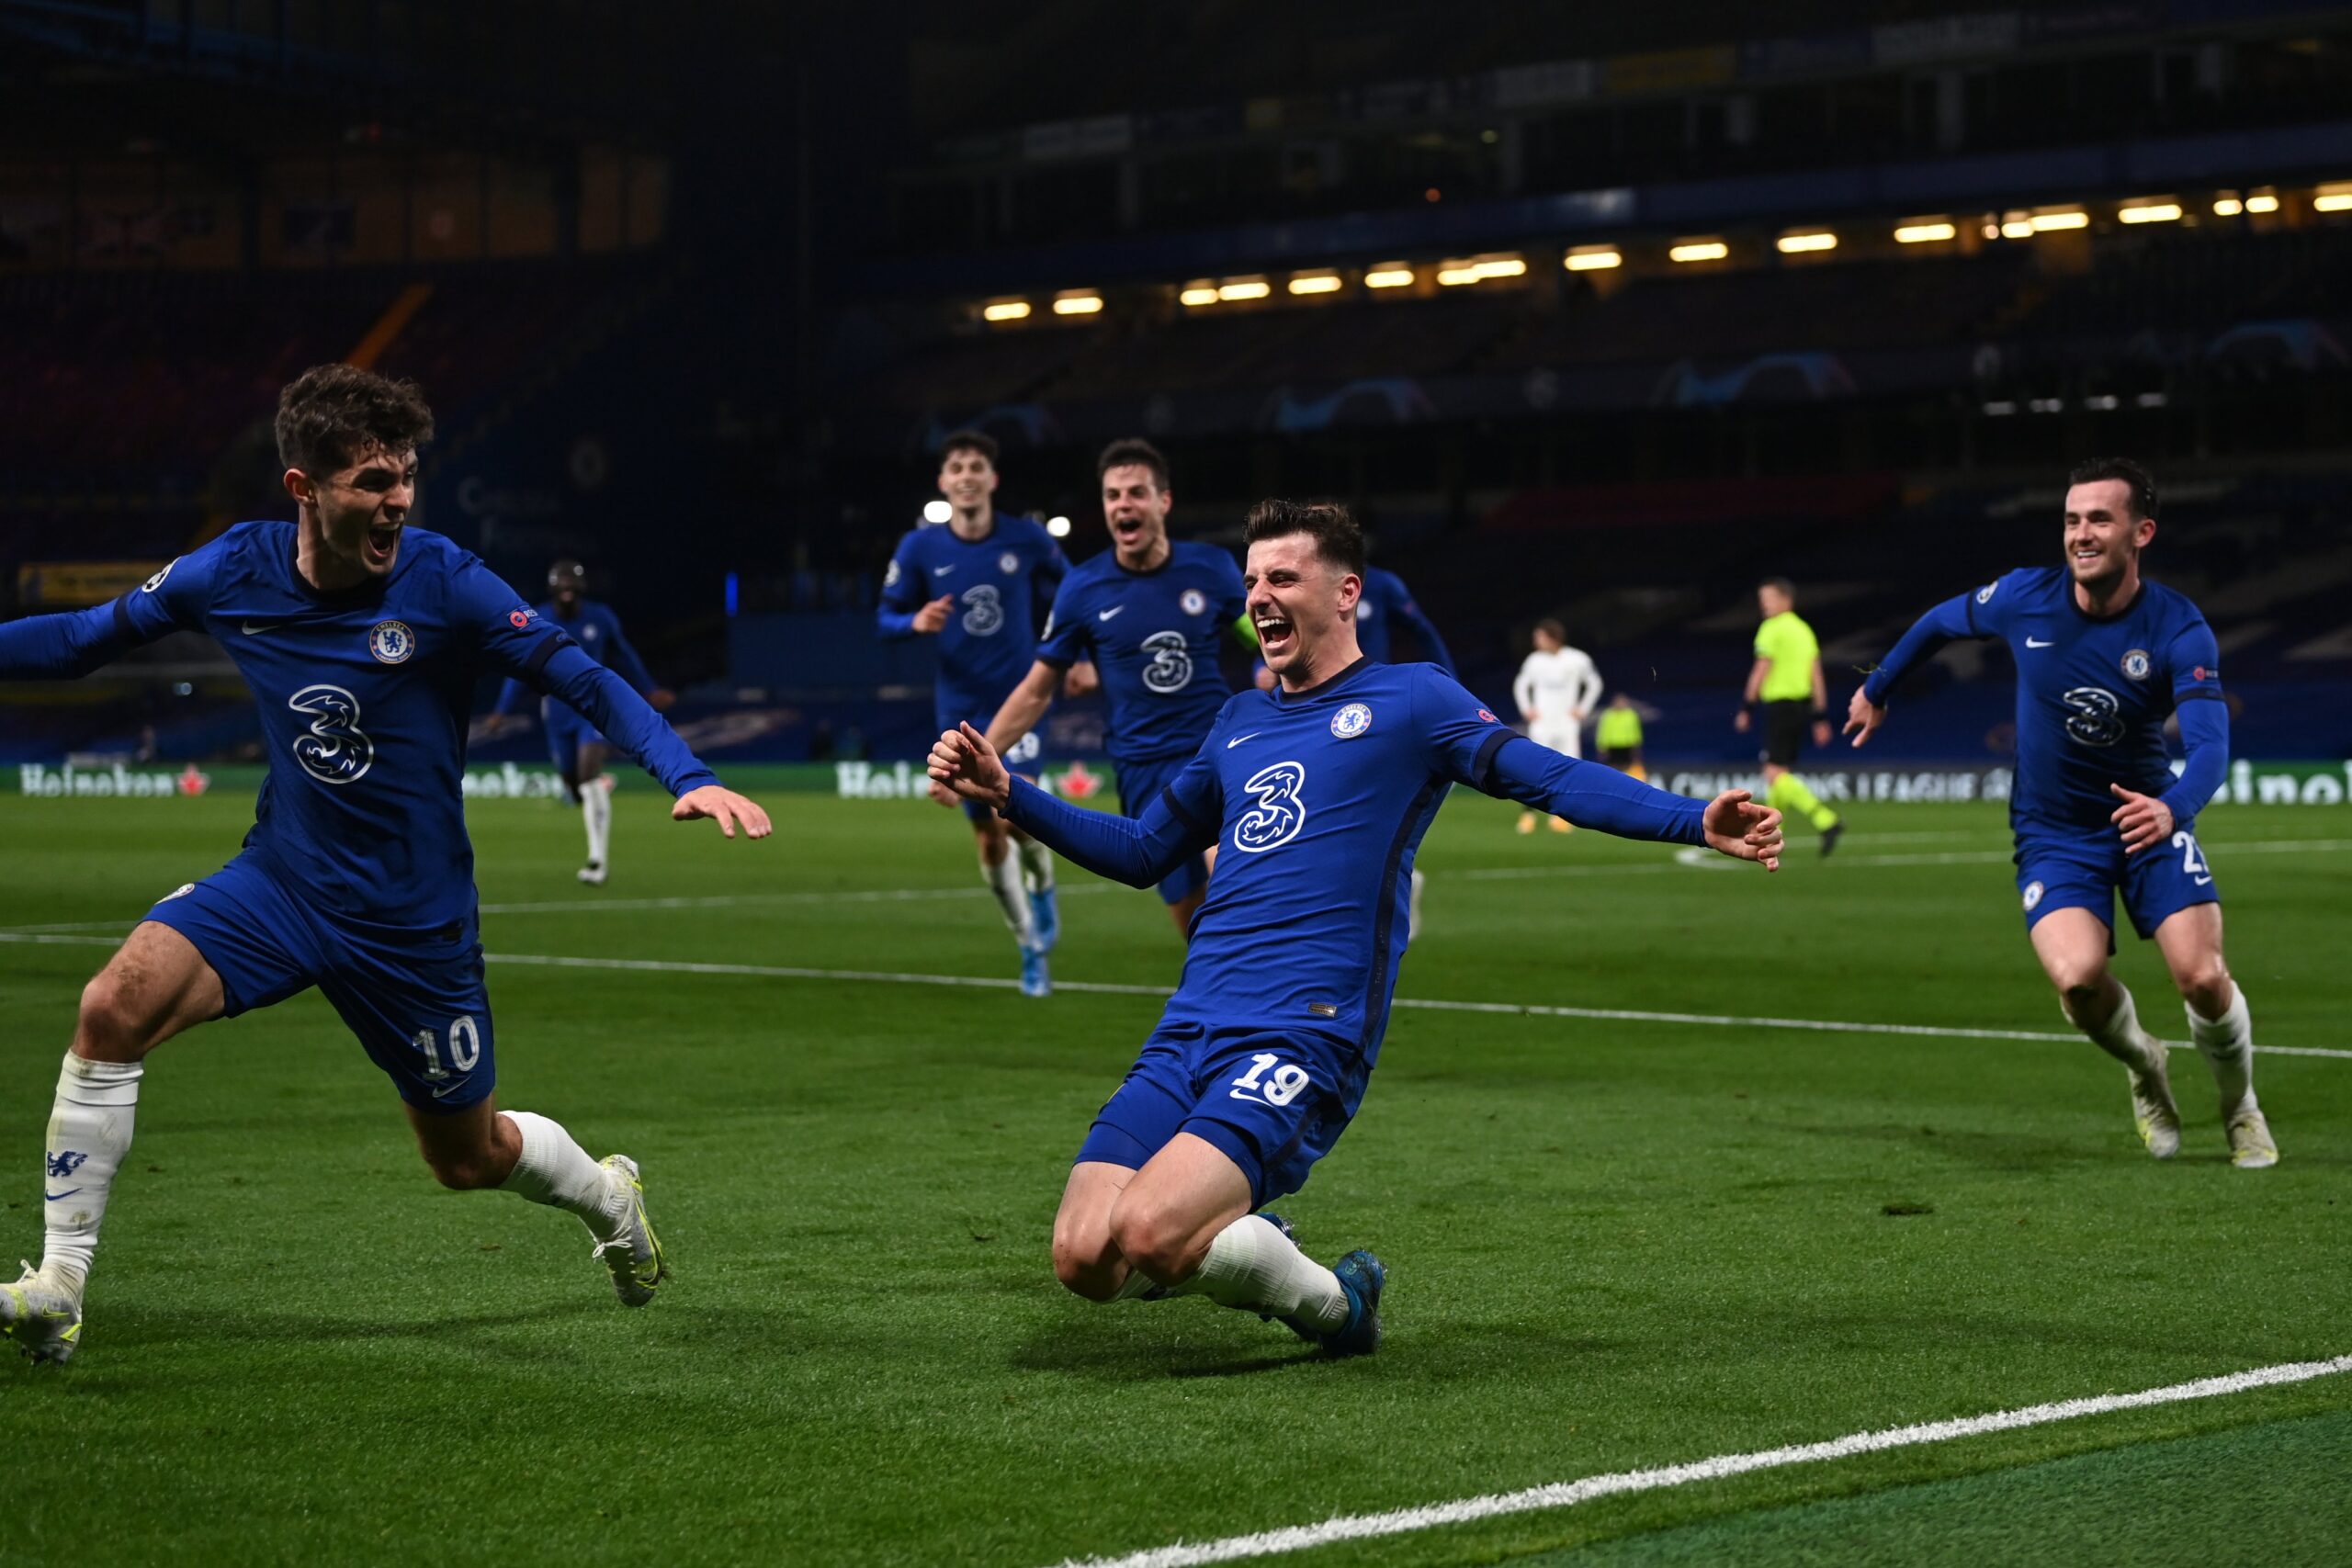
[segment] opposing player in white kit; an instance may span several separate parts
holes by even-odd
[[[1601,695],[1602,682],[1591,659],[1582,650],[1567,646],[1564,626],[1557,619],[1545,619],[1533,628],[1534,646],[1514,681],[1514,698],[1532,741],[1573,758],[1581,758],[1582,724]],[[1538,815],[1530,808],[1520,817],[1516,830],[1524,835],[1534,831]],[[1566,833],[1574,828],[1565,818],[1555,816],[1550,821],[1554,831]]]

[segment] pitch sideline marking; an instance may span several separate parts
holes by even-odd
[[[1615,1021],[1787,1030],[1824,1032],[2071,1043],[2082,1038],[2075,1033],[1954,1026],[1781,1018],[1762,1015],[1728,1015],[1399,997],[1392,1002],[1395,1009]],[[486,953],[492,964],[616,972],[638,972],[1012,990],[1017,979],[898,971],[871,971],[707,962],[534,954]],[[1057,980],[1057,989],[1082,994],[1150,998],[1167,998],[1171,987],[1139,984]],[[120,937],[0,931],[0,944],[119,946]],[[2255,1050],[2268,1055],[2352,1060],[2352,1049],[2256,1045]],[[2190,1043],[2166,1042],[2171,1050],[2194,1050]]]
[[[2129,1393],[2088,1396],[1965,1417],[1849,1434],[1834,1439],[1726,1455],[1660,1468],[1593,1475],[1573,1481],[1374,1514],[1340,1516],[1324,1521],[1196,1543],[1182,1542],[1118,1556],[1066,1559],[1057,1568],[1184,1568],[1305,1551],[1343,1541],[1385,1538],[1507,1516],[1570,1507],[1602,1497],[1656,1491],[1761,1472],[2041,1426],[2122,1411],[2207,1399],[2352,1372],[2352,1354],[2319,1360],[2278,1364]]]

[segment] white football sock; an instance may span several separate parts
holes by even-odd
[[[2220,1019],[2205,1020],[2191,1007],[2185,1006],[2191,1038],[2211,1066],[2216,1082],[2223,1120],[2256,1104],[2252,1083],[2252,1053],[2250,1014],[2243,988],[2234,986],[2231,1005]]]
[[[113,1181],[131,1142],[142,1064],[87,1061],[69,1052],[65,1056],[48,1127],[44,1179],[45,1247],[41,1270],[78,1299],[94,1259],[96,1245]]]
[[[590,1157],[560,1123],[534,1112],[508,1111],[499,1113],[516,1127],[522,1141],[522,1155],[502,1188],[536,1203],[557,1207],[580,1217],[600,1242],[616,1235],[628,1213],[627,1195],[611,1182],[605,1168]]]
[[[2098,1047],[2136,1071],[2143,1069],[2151,1061],[2161,1060],[2165,1047],[2143,1032],[2137,1020],[2135,1004],[2129,989],[2117,983],[2120,999],[2104,1025],[2095,1032],[2083,1026],[2068,1010],[2067,1015]]]
[[[982,859],[981,865],[984,880],[994,895],[1008,924],[1020,945],[1025,949],[1035,945],[1030,900],[1023,880],[1022,857],[1008,850],[1002,860],[992,866]]]
[[[601,865],[606,862],[612,809],[610,790],[602,776],[584,784],[580,791],[582,818],[586,831],[589,863]]]
[[[1339,1329],[1348,1322],[1349,1303],[1336,1275],[1303,1254],[1280,1228],[1261,1215],[1250,1214],[1229,1224],[1212,1240],[1207,1256],[1187,1286],[1221,1305],[1259,1311],[1279,1317],[1297,1317],[1328,1332]]]
[[[1139,1300],[1156,1288],[1155,1282],[1138,1269],[1130,1268],[1129,1271],[1117,1291],[1106,1304]]]
[[[1049,847],[1035,839],[1014,840],[1026,877],[1026,885],[1029,891],[1035,893],[1048,892],[1055,888],[1054,858]]]

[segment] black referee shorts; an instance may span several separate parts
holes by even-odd
[[[1808,699],[1770,701],[1762,704],[1764,745],[1759,754],[1761,761],[1785,768],[1794,768],[1807,736],[1814,712]]]

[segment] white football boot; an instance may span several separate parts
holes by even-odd
[[[2168,1081],[2167,1049],[2163,1043],[2143,1032],[2142,1043],[2147,1055],[2147,1066],[2142,1070],[2128,1069],[2135,1128],[2152,1156],[2160,1160],[2174,1157],[2180,1145],[2180,1118]]]
[[[618,1298],[625,1306],[640,1307],[650,1302],[668,1273],[664,1254],[646,1214],[639,1168],[632,1158],[616,1154],[600,1162],[617,1192],[625,1193],[626,1208],[621,1228],[611,1240],[595,1245],[593,1255],[608,1268]]]
[[[78,1295],[57,1285],[28,1263],[23,1263],[21,1278],[12,1284],[0,1284],[0,1333],[14,1341],[23,1357],[36,1363],[59,1364],[70,1359],[77,1348],[83,1325]]]
[[[2226,1128],[2233,1167],[2242,1169],[2268,1168],[2278,1162],[2279,1154],[2261,1110],[2249,1100],[2227,1120]]]

